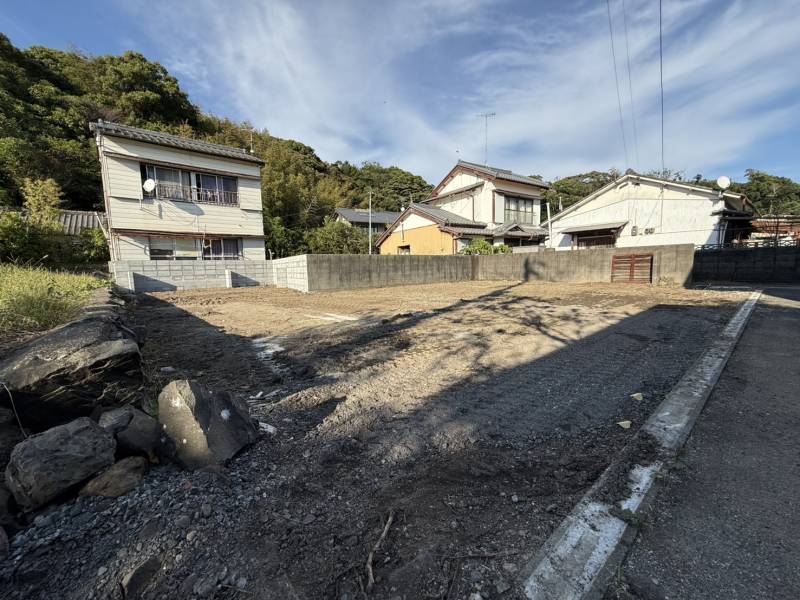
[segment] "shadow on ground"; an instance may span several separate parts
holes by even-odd
[[[168,379],[187,375],[246,396],[281,391],[260,407],[259,417],[279,429],[232,461],[228,478],[210,484],[206,474],[176,474],[166,468],[128,498],[138,513],[108,514],[113,526],[87,531],[83,542],[90,550],[75,558],[59,542],[30,555],[29,561],[51,561],[57,576],[29,584],[17,576],[15,589],[40,598],[57,591],[70,599],[114,593],[123,574],[135,564],[155,555],[162,565],[146,587],[152,598],[183,594],[221,567],[246,577],[245,592],[230,583],[214,588],[215,597],[375,599],[462,598],[477,590],[486,598],[521,598],[516,573],[635,432],[653,408],[724,325],[734,305],[704,306],[658,305],[574,342],[564,337],[559,328],[539,320],[526,296],[514,296],[515,284],[426,313],[411,313],[334,333],[317,344],[269,360],[257,359],[251,339],[232,335],[160,299],[145,297],[137,310],[137,319],[151,330],[144,354],[153,375],[153,390]],[[438,360],[414,359],[426,341],[415,334],[443,317],[468,329],[486,325],[486,314],[508,317],[514,310],[514,326],[536,329],[558,349],[509,368],[483,369],[488,346],[474,335],[442,345]],[[193,521],[191,541],[173,525],[177,517],[206,501],[221,509],[222,517]],[[367,595],[367,558],[391,513],[393,522],[373,561],[376,584]],[[439,372],[448,357],[463,357],[466,368],[462,373]],[[339,376],[317,370],[313,365],[339,363]],[[425,379],[448,382],[428,394]],[[559,319],[580,319],[582,315],[565,310]],[[67,530],[79,512],[58,524]],[[645,394],[642,402],[630,399],[634,391]],[[162,366],[172,366],[176,373],[161,374]],[[109,535],[122,541],[110,550]],[[630,430],[616,423],[631,420]],[[80,563],[80,575],[69,577]],[[138,529],[147,522],[147,536]]]

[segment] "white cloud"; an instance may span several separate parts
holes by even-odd
[[[559,14],[522,14],[509,4],[499,6],[478,0],[418,0],[414,2],[350,2],[304,3],[281,0],[220,5],[205,1],[176,0],[147,8],[149,31],[165,51],[167,65],[204,98],[217,97],[213,106],[232,106],[236,114],[280,136],[297,139],[314,147],[324,159],[375,160],[417,171],[435,183],[458,157],[481,161],[483,153],[483,126],[476,113],[490,109],[497,113],[490,126],[490,163],[548,177],[624,165],[605,6],[590,2]],[[796,122],[793,95],[797,95],[796,59],[800,54],[800,14],[788,0],[765,3],[738,2],[719,8],[698,0],[665,3],[665,44],[666,166],[711,175],[727,165],[747,158],[752,145]],[[643,0],[627,0],[628,22],[641,170],[660,167],[660,125],[657,6]],[[636,168],[628,98],[621,2],[612,0],[617,58],[631,165]]]

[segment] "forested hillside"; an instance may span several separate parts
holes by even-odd
[[[370,163],[358,166],[346,162],[326,163],[311,148],[299,142],[272,137],[269,132],[200,112],[164,67],[132,51],[119,56],[90,57],[74,51],[67,52],[41,47],[18,50],[0,33],[0,205],[20,206],[23,200],[21,190],[25,180],[53,179],[61,187],[64,208],[89,209],[102,207],[101,183],[94,142],[87,123],[100,118],[240,147],[251,147],[265,162],[262,185],[267,235],[276,237],[271,244],[280,255],[302,248],[305,232],[320,225],[336,206],[366,206],[368,189],[372,189],[375,209],[395,210],[432,188],[424,179],[399,168]]]

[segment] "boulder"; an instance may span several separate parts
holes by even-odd
[[[141,454],[154,460],[160,445],[161,431],[158,422],[152,417],[129,405],[128,405],[102,413],[99,418],[100,426],[110,431],[115,437],[119,448],[135,454]]]
[[[24,438],[12,410],[0,407],[0,469],[3,469],[7,463],[14,446]]]
[[[112,435],[87,417],[83,417],[66,424],[55,427],[26,439],[15,446],[5,473],[6,483],[19,506],[26,510],[42,506],[92,476],[113,464],[116,443]]]
[[[165,386],[158,398],[159,419],[167,435],[174,441],[178,460],[187,468],[194,469],[219,465],[232,457],[245,446],[258,439],[258,431],[245,406],[227,392],[213,392],[195,381],[177,380]]]
[[[23,425],[38,430],[56,425],[80,416],[87,416],[98,407],[131,402],[138,398],[142,380],[139,347],[134,334],[124,326],[112,308],[87,309],[80,318],[49,331],[21,346],[0,362],[0,380],[5,381],[12,394]],[[0,401],[7,401],[7,392],[0,386]]]
[[[115,498],[123,495],[135,488],[140,484],[147,470],[148,462],[146,458],[139,456],[133,456],[121,460],[89,481],[80,491],[78,495],[87,496],[99,496]]]

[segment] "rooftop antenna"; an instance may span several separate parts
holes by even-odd
[[[486,112],[482,113],[479,113],[478,116],[484,118],[485,124],[485,133],[484,156],[484,166],[488,166],[488,121],[490,117],[495,117],[497,113],[493,112]]]

